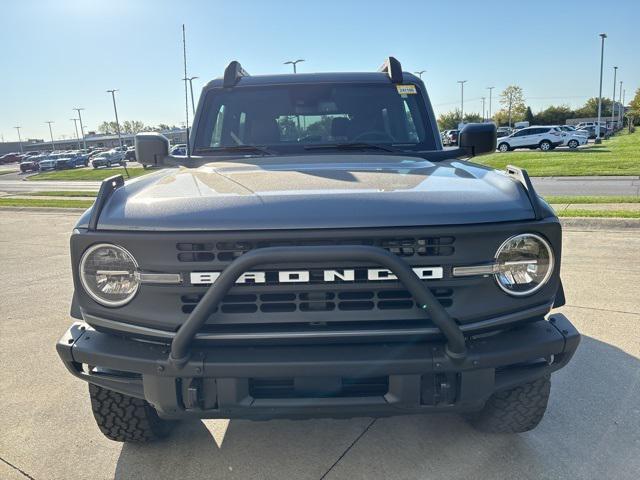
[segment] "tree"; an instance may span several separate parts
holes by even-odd
[[[117,126],[115,121],[103,121],[98,127],[98,132],[99,132],[103,134],[116,134],[117,132]]]
[[[469,113],[464,115],[464,123],[481,123],[484,121],[483,120],[482,116],[478,113]]]
[[[513,121],[518,121],[523,119],[526,111],[526,107],[522,88],[516,85],[509,85],[500,95],[500,103],[506,111],[508,115],[508,123],[510,127]]]
[[[638,125],[640,122],[640,88],[638,88],[635,93],[634,97],[629,103],[629,110],[627,115],[633,117],[634,121],[634,125]]]
[[[533,113],[530,107],[528,106],[527,106],[525,114],[525,121],[529,122],[529,124],[534,124],[535,122]]]
[[[455,109],[455,110],[444,113],[439,116],[437,122],[440,130],[444,130],[457,129],[460,122],[460,109]]]
[[[598,97],[593,97],[588,99],[583,106],[575,111],[576,118],[588,118],[597,117],[598,113]],[[607,98],[602,98],[602,102],[601,117],[611,116],[612,101]]]
[[[121,132],[127,134],[136,134],[147,129],[143,122],[139,121],[131,121],[127,120],[127,121],[122,122],[121,128]]]
[[[568,118],[572,118],[576,116],[575,112],[567,105],[562,105],[558,106],[551,106],[544,110],[534,115],[534,124],[544,125],[565,124]]]

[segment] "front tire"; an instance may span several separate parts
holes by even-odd
[[[548,141],[548,140],[544,140],[540,142],[539,147],[541,151],[550,151],[552,146],[551,142]]]
[[[123,442],[146,442],[156,440],[167,436],[175,422],[166,421],[158,417],[156,410],[145,400],[118,393],[93,384],[89,384],[89,390],[93,414],[97,424],[103,434],[111,440]]]
[[[473,427],[483,432],[494,433],[519,433],[531,430],[537,426],[542,419],[546,410],[550,392],[550,377],[548,375],[534,381],[506,390],[494,393],[489,399],[482,410],[469,416],[468,420]]]
[[[498,145],[498,150],[502,153],[508,152],[510,149],[509,145],[508,144],[503,142]]]
[[[573,139],[568,142],[567,146],[572,149],[576,149],[579,145],[579,143],[577,140]]]

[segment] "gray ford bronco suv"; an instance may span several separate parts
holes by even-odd
[[[581,337],[565,316],[549,312],[565,302],[561,281],[561,226],[552,209],[537,195],[525,171],[514,167],[499,172],[467,161],[470,157],[495,151],[496,133],[494,124],[470,124],[461,130],[457,148],[443,149],[425,84],[390,57],[377,72],[249,76],[236,61],[202,90],[185,157],[171,156],[167,138],[150,132],[136,136],[137,160],[163,169],[125,183],[120,175],[103,181],[95,203],[79,220],[70,239],[74,286],[71,316],[77,319],[56,345],[59,355],[71,374],[88,382],[92,409],[100,430],[111,440],[146,441],[165,436],[176,421],[183,418],[247,418],[252,419],[373,416],[458,411],[479,429],[492,432],[521,432],[534,428],[543,417],[550,391],[550,374],[568,364]]]

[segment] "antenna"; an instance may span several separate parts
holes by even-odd
[[[187,70],[186,44],[185,26],[183,23],[182,26],[183,54],[184,72],[184,80],[185,102],[186,127],[187,143],[187,156],[190,160],[191,156],[190,144],[189,125],[189,112],[188,105]]]

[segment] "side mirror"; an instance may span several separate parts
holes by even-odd
[[[152,132],[147,133],[140,133],[135,136],[135,149],[137,161],[143,165],[156,166],[161,166],[165,164],[165,160],[169,153],[169,141],[163,134]]]
[[[492,123],[472,123],[467,125],[459,132],[459,148],[466,150],[470,156],[476,156],[495,152],[496,148],[496,125]]]

